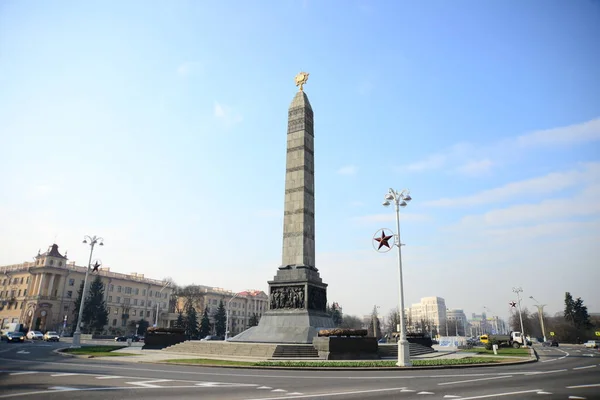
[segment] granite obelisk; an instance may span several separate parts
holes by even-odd
[[[311,343],[319,329],[334,328],[333,320],[326,312],[327,297],[326,293],[327,285],[322,280],[315,265],[315,235],[314,132],[313,111],[307,96],[302,89],[310,74],[301,71],[295,78],[296,84],[299,88],[288,110],[287,147],[285,192],[282,261],[275,277],[269,284],[269,309],[261,318],[258,326],[250,328],[231,339],[230,341],[276,343]]]

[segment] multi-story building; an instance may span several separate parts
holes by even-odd
[[[34,261],[0,267],[0,322],[3,327],[12,322],[21,323],[30,329],[69,331],[77,312],[74,308],[79,289],[84,279],[87,267],[78,266],[59,253],[57,244],[53,244],[45,253],[38,253]],[[124,333],[131,330],[131,325],[144,318],[151,326],[156,322],[158,313],[158,326],[165,325],[169,309],[169,302],[173,289],[163,281],[145,278],[143,274],[135,273],[127,274],[111,272],[109,268],[102,267],[98,272],[88,275],[88,288],[98,274],[105,288],[104,294],[107,307],[109,312],[108,323],[104,330],[108,333]]]
[[[250,320],[255,313],[259,319],[269,308],[268,296],[263,291],[257,290],[248,290],[237,293],[229,290],[201,285],[197,285],[190,291],[191,295],[178,297],[176,309],[184,313],[187,302],[191,300],[197,313],[199,322],[206,308],[210,319],[211,331],[214,333],[215,314],[221,301],[223,302],[226,312],[229,311],[229,336],[233,336],[238,334],[250,327]],[[168,315],[170,326],[175,326],[178,314],[175,312]]]
[[[432,336],[441,335],[446,335],[447,308],[444,299],[440,297],[425,297],[420,299],[420,303],[415,303],[405,311],[407,320],[407,330],[414,332],[427,333]]]
[[[462,309],[447,309],[447,321],[449,332],[449,336],[466,336],[467,329],[467,319],[466,315]]]

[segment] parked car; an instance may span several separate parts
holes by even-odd
[[[53,331],[48,331],[44,334],[43,339],[45,341],[54,341],[58,342],[60,337],[57,332]]]
[[[42,340],[44,335],[39,331],[28,331],[26,335],[26,338],[30,340]]]
[[[220,336],[213,335],[209,335],[201,339],[201,341],[211,341],[224,340],[224,337]]]
[[[589,340],[583,344],[587,348],[593,348],[595,349],[600,347],[600,341],[598,340]]]
[[[546,347],[559,347],[559,345],[558,341],[554,339],[555,340],[549,340],[542,343],[543,346]]]
[[[21,343],[25,341],[25,336],[26,335],[21,332],[7,332],[3,338],[9,342],[21,342]]]
[[[115,341],[118,342],[125,342],[129,339],[131,339],[132,342],[138,342],[140,341],[140,337],[136,335],[130,335],[128,336],[119,336],[115,337]]]

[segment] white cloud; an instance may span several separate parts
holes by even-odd
[[[352,165],[348,165],[348,166],[341,167],[341,168],[337,170],[337,173],[341,175],[355,175],[358,169],[357,167]]]
[[[469,162],[457,168],[456,171],[463,175],[476,176],[485,174],[489,173],[490,170],[493,163],[490,159],[484,159],[482,160]]]
[[[362,224],[366,224],[384,222],[395,222],[396,218],[395,213],[391,212],[390,213],[380,214],[375,214],[356,217],[352,218],[352,220],[358,223]],[[431,221],[432,219],[431,215],[421,214],[406,213],[402,212],[404,213],[400,213],[400,221],[413,221],[418,222]]]
[[[449,171],[453,171],[470,175],[475,171],[486,172],[494,165],[502,164],[501,161],[514,156],[517,150],[523,151],[536,146],[577,144],[600,140],[600,117],[583,123],[551,129],[532,132],[521,136],[512,137],[483,145],[478,147],[468,143],[459,143],[439,152],[434,153],[421,160],[396,168],[400,172],[411,171],[415,172],[440,169],[444,168]],[[479,161],[472,162],[473,153],[482,157]]]
[[[580,164],[581,168],[568,171],[551,173],[543,176],[511,183],[492,189],[480,192],[474,195],[456,198],[443,198],[438,200],[426,202],[425,205],[432,206],[442,206],[446,207],[459,206],[465,207],[500,202],[532,194],[537,195],[547,194],[560,191],[574,186],[596,181],[600,181],[600,162]]]
[[[183,63],[177,67],[176,71],[178,75],[182,77],[186,77],[197,71],[201,71],[202,67],[202,65],[198,62],[185,62]]]
[[[517,137],[517,143],[522,146],[553,145],[563,145],[576,144],[600,140],[600,117],[593,120],[578,124],[557,128],[538,131]]]
[[[538,203],[522,204],[512,206],[501,209],[492,210],[480,215],[469,215],[462,218],[459,225],[466,228],[497,226],[517,224],[524,224],[533,222],[537,223],[541,221],[552,221],[569,218],[578,217],[589,217],[600,213],[600,184],[592,184],[576,195],[568,198],[564,198],[545,200]]]
[[[214,116],[226,126],[224,127],[231,127],[239,123],[243,120],[242,115],[234,111],[229,107],[225,105],[215,101],[214,110]]]

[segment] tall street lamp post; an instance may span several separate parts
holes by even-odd
[[[543,337],[544,343],[547,339],[546,338],[544,323],[543,312],[543,308],[547,305],[545,304],[539,304],[539,302],[532,296],[529,297],[537,303],[536,306],[538,310],[538,316],[540,321]]]
[[[525,335],[522,317],[521,304],[520,293],[523,292],[522,288],[520,287],[514,287],[513,286],[512,291],[517,294],[517,299],[519,316],[521,328],[521,335],[523,342],[523,347],[527,347],[527,340]]]
[[[398,271],[399,293],[400,328],[400,339],[398,343],[398,357],[397,366],[411,366],[410,353],[409,344],[406,337],[406,328],[403,289],[402,264],[400,230],[400,220],[399,213],[400,207],[406,207],[408,203],[412,200],[408,190],[404,189],[400,192],[395,191],[394,189],[390,188],[388,193],[385,196],[385,200],[382,205],[388,207],[392,201],[395,205],[397,236],[397,240],[395,244],[398,248]]]
[[[76,329],[73,335],[72,347],[79,347],[80,345],[81,328],[82,322],[81,322],[86,298],[87,282],[91,265],[92,256],[94,248],[96,244],[103,246],[103,238],[95,236],[91,237],[86,235],[82,243],[90,245],[90,254],[88,264],[85,275],[84,279],[84,283],[78,315],[77,321],[75,321],[76,325]]]
[[[231,301],[240,295],[240,293],[235,293],[232,297],[227,303],[226,318],[225,340],[229,339],[228,338],[229,328],[229,323],[230,305]]]
[[[160,302],[161,301],[157,301],[157,308],[156,313],[154,326],[157,327],[158,327],[159,306]],[[159,298],[162,298],[160,294],[161,294],[164,289],[171,285],[171,281],[169,280],[167,280],[162,288],[160,289],[159,294]]]

